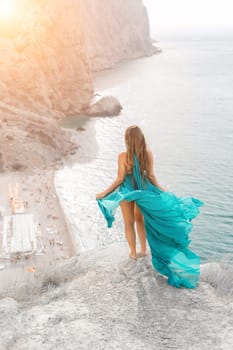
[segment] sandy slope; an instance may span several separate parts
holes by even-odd
[[[33,256],[26,261],[17,261],[13,256],[11,260],[0,259],[0,263],[5,265],[6,269],[0,272],[0,292],[12,284],[16,286],[22,282],[22,280],[29,281],[33,280],[33,275],[27,270],[33,266],[41,271],[45,271],[51,264],[56,266],[57,260],[66,259],[74,254],[74,250],[67,227],[65,218],[60,206],[54,187],[54,169],[61,167],[63,157],[68,154],[73,153],[77,146],[73,144],[70,140],[72,132],[62,129],[57,122],[50,117],[41,115],[8,105],[0,101],[0,207],[3,208],[3,215],[11,215],[11,209],[9,203],[8,187],[19,184],[20,198],[29,204],[26,213],[34,215],[34,221],[42,234],[42,242],[47,251],[45,255],[41,256]],[[1,259],[1,244],[3,225],[3,221],[0,215],[0,257]],[[55,246],[50,246],[49,241],[51,237],[55,239]],[[49,234],[49,230],[55,232],[54,238]]]
[[[48,115],[41,115],[0,102],[0,172],[8,171],[21,170],[40,168],[46,168],[48,165],[53,166],[60,163],[62,158],[62,157],[75,150],[75,145],[70,141],[71,133],[60,128],[59,124]]]
[[[86,252],[74,258],[50,274],[42,288],[39,275],[36,284],[36,288],[28,289],[27,297],[23,288],[14,299],[2,299],[0,303],[0,328],[2,333],[0,343],[0,349],[59,349],[138,349],[206,349],[210,350],[232,349],[233,337],[233,323],[232,314],[233,308],[232,297],[218,294],[217,289],[212,287],[206,282],[208,273],[197,290],[178,289],[168,286],[165,279],[159,275],[151,268],[150,257],[133,262],[127,258],[127,244],[115,244],[103,250]]]

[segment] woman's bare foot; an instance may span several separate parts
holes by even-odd
[[[137,260],[137,255],[135,255],[131,253],[129,254],[129,258],[133,260]]]
[[[140,251],[142,252],[137,253],[137,257],[141,258],[139,257],[143,257],[147,256],[147,251]]]

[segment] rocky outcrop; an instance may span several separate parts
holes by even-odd
[[[100,98],[98,102],[96,102],[90,105],[90,107],[85,111],[86,115],[91,116],[103,116],[101,117],[110,116],[115,116],[119,115],[122,109],[122,107],[119,101],[113,96],[108,96]]]
[[[0,331],[4,334],[0,338],[0,349],[23,350],[33,349],[37,350],[46,349],[113,350],[117,349],[132,350],[175,349],[188,350],[232,349],[233,336],[232,303],[232,271],[220,282],[228,281],[225,294],[218,295],[217,286],[213,287],[205,278],[201,281],[199,287],[191,291],[185,288],[177,289],[168,285],[165,278],[152,269],[150,256],[139,259],[135,263],[128,259],[128,247],[125,243],[112,245],[105,249],[91,250],[73,258],[50,272],[41,280],[35,271],[35,282],[16,291],[12,295],[17,302],[11,299],[0,299]]]

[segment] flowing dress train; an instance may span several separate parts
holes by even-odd
[[[160,273],[168,277],[168,284],[177,287],[195,288],[198,283],[200,272],[200,257],[188,248],[190,242],[189,235],[192,229],[192,225],[191,220],[199,214],[199,207],[204,204],[197,199],[192,197],[178,197],[170,192],[164,192],[150,182],[148,178],[142,179],[138,160],[135,154],[134,159],[134,165],[132,175],[126,175],[124,181],[118,189],[101,199],[97,200],[99,206],[107,222],[108,227],[111,227],[114,220],[115,211],[123,200],[136,202],[136,203],[144,217],[144,221],[147,239],[150,247],[152,258],[152,263],[155,269]]]

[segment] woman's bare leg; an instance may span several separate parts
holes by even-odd
[[[134,216],[136,223],[137,233],[139,238],[141,249],[140,254],[143,256],[147,255],[146,254],[146,233],[144,223],[144,218],[138,207],[135,202],[134,209]]]
[[[130,248],[130,252],[129,256],[133,259],[137,259],[136,250],[136,238],[134,224],[134,202],[121,201],[121,208],[124,221],[126,238],[128,242]]]

